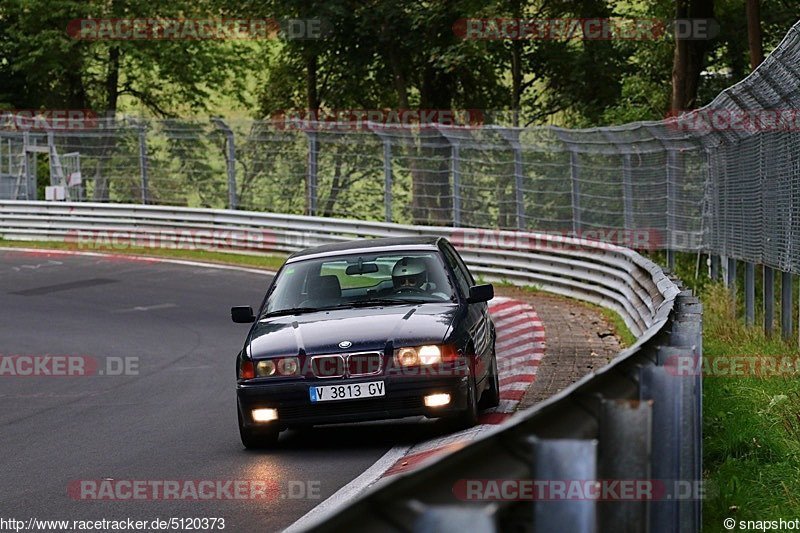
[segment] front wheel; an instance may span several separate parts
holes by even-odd
[[[254,450],[271,448],[277,443],[280,431],[277,427],[256,430],[252,428],[245,427],[243,424],[241,413],[238,413],[239,429],[241,442],[246,449]]]
[[[489,387],[487,387],[481,395],[480,404],[481,409],[486,409],[498,407],[500,402],[500,390],[499,375],[497,367],[497,362],[496,355],[493,354],[490,373],[487,377],[489,380]]]
[[[458,415],[456,419],[456,424],[459,429],[467,429],[475,426],[478,421],[478,410],[477,387],[473,376],[470,376],[468,381],[467,404],[465,411]]]

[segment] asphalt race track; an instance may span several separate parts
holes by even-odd
[[[0,251],[0,356],[85,356],[98,364],[97,370],[117,373],[128,361],[128,375],[19,376],[18,369],[0,366],[0,509],[6,518],[70,520],[144,520],[180,518],[225,518],[225,531],[272,531],[284,528],[364,471],[394,445],[411,444],[444,434],[448,430],[441,422],[409,420],[316,428],[283,434],[277,449],[267,452],[246,452],[240,444],[236,425],[234,355],[240,348],[248,327],[229,321],[230,305],[259,305],[270,276],[250,272],[120,258]],[[131,501],[82,499],[67,491],[78,481],[79,480],[267,480],[272,488],[267,498],[237,500],[224,497],[210,501],[152,499]]]

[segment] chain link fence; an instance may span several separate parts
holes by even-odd
[[[761,67],[742,82],[728,89],[702,110],[666,120],[580,130],[546,127],[515,128],[498,126],[392,125],[372,123],[333,123],[308,121],[95,119],[89,127],[56,128],[46,131],[0,128],[0,197],[13,199],[42,199],[42,184],[64,187],[66,200],[137,203],[252,210],[417,224],[555,232],[602,239],[635,232],[645,236],[640,248],[711,252],[800,274],[800,126],[796,111],[800,106],[800,26],[796,25]],[[752,115],[774,110],[781,128],[759,127]],[[734,117],[750,118],[735,125]]]

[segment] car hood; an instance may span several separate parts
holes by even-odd
[[[306,354],[310,355],[332,353],[383,350],[389,345],[396,347],[442,342],[448,334],[458,308],[456,303],[427,303],[416,305],[392,306],[371,308],[341,309],[269,318],[256,323],[249,336],[248,347],[253,358]],[[338,347],[341,341],[348,341],[353,344],[346,349]]]

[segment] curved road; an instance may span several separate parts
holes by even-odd
[[[236,426],[234,360],[246,333],[246,326],[231,323],[229,316],[230,305],[258,305],[270,278],[260,273],[121,258],[0,251],[0,356],[88,355],[104,366],[125,357],[139,365],[130,375],[54,376],[15,376],[16,367],[0,366],[0,496],[3,518],[77,520],[143,520],[203,517],[224,517],[227,531],[272,531],[284,528],[368,468],[395,444],[412,444],[444,434],[448,428],[436,421],[400,421],[317,428],[308,431],[283,433],[278,449],[267,452],[247,452],[240,445]],[[97,501],[73,499],[66,490],[72,481],[101,480],[268,480],[272,497],[267,499],[197,501],[193,500]],[[299,486],[318,492],[303,498]]]

